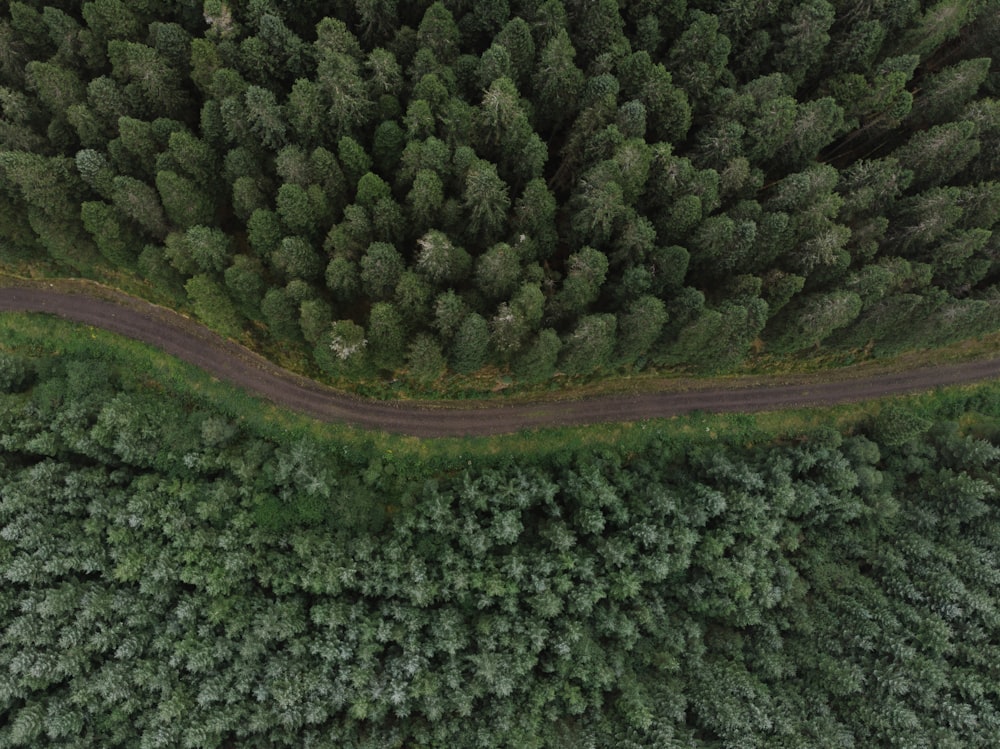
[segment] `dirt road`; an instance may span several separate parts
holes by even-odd
[[[1000,377],[1000,359],[995,359],[826,382],[807,376],[782,384],[749,386],[635,394],[513,405],[491,402],[475,407],[469,404],[393,402],[367,400],[337,392],[281,368],[237,344],[220,337],[188,318],[122,293],[104,290],[99,299],[81,283],[76,293],[65,290],[65,283],[60,288],[16,287],[0,288],[0,311],[42,312],[105,329],[155,346],[216,376],[273,402],[324,421],[339,421],[366,428],[424,437],[503,434],[530,428],[630,421],[678,415],[695,410],[714,412],[748,412],[842,403]]]

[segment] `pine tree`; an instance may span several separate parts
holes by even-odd
[[[375,365],[383,369],[394,370],[402,366],[405,355],[405,336],[403,320],[393,304],[386,302],[378,302],[372,306],[366,329],[368,341],[368,354]]]
[[[365,371],[367,364],[367,342],[364,329],[350,320],[341,320],[333,323],[317,342],[314,352],[314,356],[321,369],[334,376],[356,376]]]
[[[402,256],[393,246],[386,243],[377,242],[370,244],[360,262],[360,280],[367,295],[374,299],[388,299],[394,291],[405,266]]]
[[[223,287],[208,275],[200,274],[190,279],[186,284],[185,289],[196,313],[206,324],[224,335],[234,337],[240,333],[242,326],[242,319],[226,293]]]
[[[451,346],[450,360],[452,368],[457,372],[463,374],[469,374],[483,367],[486,362],[489,342],[489,329],[488,324],[484,318],[473,311],[465,317],[455,333]]]
[[[435,284],[454,283],[467,277],[471,268],[472,260],[468,252],[455,244],[441,231],[432,230],[419,239],[417,243],[419,249],[416,260],[416,269]]]

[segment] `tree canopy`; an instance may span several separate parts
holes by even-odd
[[[526,371],[591,378],[655,365],[709,370],[736,366],[754,352],[790,355],[833,346],[874,354],[995,331],[998,327],[997,172],[1000,150],[996,1],[874,4],[848,8],[822,0],[759,5],[535,1],[402,3],[386,0],[326,3],[210,0],[197,7],[175,2],[96,0],[79,6],[29,0],[0,4],[0,240],[46,257],[68,273],[103,264],[141,275],[220,330],[273,351],[287,345],[304,351],[348,321],[374,342],[386,339],[385,320],[399,319],[399,335],[447,362],[445,373],[488,371],[523,381]],[[411,368],[403,347],[375,343],[353,376],[430,383],[426,366]],[[306,338],[276,303],[291,282],[307,284]],[[439,324],[434,300],[451,293],[461,301],[467,323]],[[551,368],[522,365],[543,327],[546,352],[562,351]],[[540,318],[518,316],[525,283],[542,292]],[[225,236],[224,254],[192,238]],[[884,270],[905,264],[913,274],[888,280]]]
[[[903,405],[890,405],[846,436],[826,427],[772,441],[743,418],[729,435],[651,425],[618,447],[581,445],[477,459],[421,448],[396,452],[372,441],[323,437],[311,428],[278,429],[217,409],[198,388],[182,396],[113,352],[94,347],[91,354],[0,353],[0,673],[0,744],[13,747],[284,746],[640,747],[851,746],[945,746],[990,749],[1000,743],[996,598],[1000,527],[997,387],[955,394],[947,408],[956,413],[982,410],[974,433]],[[385,340],[366,343],[357,324],[342,319],[317,341],[317,358],[328,367],[351,371],[358,356],[388,357]],[[419,377],[438,377],[446,363],[433,338],[413,338],[405,362]],[[546,328],[518,367],[528,377],[543,375],[553,333]],[[573,338],[566,357],[575,367],[586,351],[609,346]],[[580,326],[613,330],[615,319],[587,317]]]

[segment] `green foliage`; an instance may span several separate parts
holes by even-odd
[[[335,376],[355,376],[363,372],[367,364],[366,353],[367,342],[364,329],[349,320],[340,320],[333,323],[326,332],[322,334],[316,344],[315,353],[316,362],[326,371]]]
[[[268,256],[277,249],[283,236],[283,232],[279,218],[275,212],[265,209],[257,209],[251,215],[247,225],[247,235],[251,246],[257,254],[263,257]]]
[[[1000,165],[1000,111],[993,100],[996,20],[992,2],[891,2],[848,8],[823,0],[778,5],[647,0],[640,2],[425,2],[411,6],[391,0],[183,4],[90,0],[74,11],[64,3],[10,2],[0,10],[0,243],[38,254],[67,272],[106,276],[135,268],[167,290],[200,273],[222,282],[246,317],[264,320],[263,299],[293,280],[312,283],[314,308],[367,328],[371,305],[391,301],[406,324],[407,343],[427,335],[451,358],[454,335],[470,312],[486,322],[487,350],[497,364],[514,365],[545,324],[566,341],[590,315],[613,315],[618,338],[604,374],[627,362],[701,368],[711,359],[731,367],[753,358],[765,303],[767,353],[857,345],[874,354],[994,329],[997,278],[991,184]],[[195,256],[186,233],[198,227],[226,234],[228,249]],[[526,283],[543,294],[541,317],[518,308],[515,298]],[[864,309],[851,317],[852,305],[817,317],[816,300],[844,299],[858,294]],[[907,310],[921,310],[937,324],[900,329]],[[441,318],[434,297],[450,289],[461,302]],[[902,260],[914,265],[908,281],[892,275]],[[298,343],[302,326],[282,323],[279,327]]]
[[[32,384],[35,375],[33,363],[21,356],[0,352],[0,392],[7,393],[14,393],[22,391]]]
[[[912,171],[914,175],[914,185],[922,187],[934,186],[940,184],[963,169],[979,152],[981,143],[975,138],[976,128],[973,122],[952,122],[947,124],[935,126],[925,131],[916,132],[908,141],[893,153],[903,167]]]
[[[585,79],[584,75],[574,62],[576,51],[566,29],[561,29],[546,44],[540,53],[538,65],[534,73],[534,89],[541,107],[541,116],[552,126],[557,127],[565,122],[576,110],[578,97],[583,87]]]
[[[197,315],[205,324],[226,336],[235,337],[242,331],[242,318],[227,295],[224,288],[210,276],[204,274],[200,274],[191,278],[185,285],[185,289]]]
[[[313,279],[321,275],[324,271],[322,258],[306,238],[298,236],[284,237],[279,246],[272,256],[273,265],[290,279]]]
[[[872,425],[873,436],[877,443],[891,447],[897,447],[918,438],[931,428],[933,422],[903,407],[894,405],[888,405],[880,410]]]
[[[483,367],[487,359],[489,339],[489,327],[487,321],[479,314],[472,312],[466,315],[456,330],[452,341],[450,358],[452,367],[456,372],[464,374],[471,373]]]
[[[302,334],[306,341],[315,346],[329,327],[331,322],[332,312],[330,305],[319,299],[306,299],[300,305],[300,323],[302,330]]]
[[[102,202],[91,201],[81,204],[81,218],[84,226],[93,237],[95,243],[101,253],[108,261],[117,266],[128,267],[134,265],[139,244],[138,236],[131,231],[126,219],[115,207]]]
[[[405,267],[404,260],[400,254],[392,245],[380,242],[371,243],[360,262],[360,280],[367,294],[371,297],[377,299],[388,299],[395,289]]]
[[[325,272],[325,278],[327,286],[331,291],[336,302],[345,303],[352,301],[360,289],[360,279],[356,265],[342,257],[335,257],[329,263]]]
[[[431,383],[440,377],[445,371],[447,362],[439,344],[435,338],[424,333],[414,338],[409,347],[407,359],[407,373],[421,383]]]
[[[667,320],[666,307],[660,299],[648,295],[644,295],[630,303],[624,313],[618,319],[618,337],[616,358],[630,364],[648,352],[654,342],[658,339]]]
[[[261,311],[271,336],[276,340],[289,339],[296,340],[300,333],[298,304],[289,294],[286,288],[279,287],[269,289],[265,294],[261,303]]]
[[[549,327],[540,331],[532,342],[518,355],[513,364],[513,370],[520,380],[530,383],[543,382],[551,377],[556,370],[557,362],[562,343],[556,331]]]
[[[9,666],[1,736],[9,744],[68,743],[122,747],[152,743],[300,745],[316,734],[351,747],[372,740],[419,746],[433,736],[448,746],[564,746],[584,735],[594,747],[767,745],[814,745],[896,743],[904,721],[907,743],[987,749],[996,742],[993,601],[999,448],[956,423],[925,418],[906,406],[884,406],[864,436],[821,427],[774,441],[752,418],[730,418],[731,431],[714,431],[720,422],[693,417],[678,428],[650,423],[621,429],[604,444],[567,444],[510,454],[499,443],[438,445],[330,436],[318,428],[245,417],[259,405],[228,401],[226,414],[195,387],[183,396],[107,346],[21,361],[38,375],[32,390],[0,397],[1,571],[7,583],[0,655]],[[355,376],[365,332],[346,319],[333,324],[316,352],[340,376]],[[998,414],[996,389],[952,392],[946,408],[982,408],[982,429]],[[290,709],[311,717],[290,722]]]
[[[319,186],[311,185],[305,188],[297,184],[284,184],[279,188],[276,198],[277,212],[285,226],[294,233],[306,236],[316,236],[324,227],[329,213],[325,195]]]
[[[608,269],[608,260],[604,254],[590,247],[584,247],[567,260],[567,276],[553,305],[556,310],[563,315],[581,312],[597,299],[601,286],[605,280]]]
[[[368,320],[367,333],[369,344],[369,355],[376,366],[390,370],[396,369],[402,364],[405,352],[405,337],[404,322],[395,306],[387,302],[379,302],[372,306]]]
[[[253,258],[244,254],[237,254],[232,259],[232,263],[225,271],[224,276],[226,285],[236,300],[253,310],[257,308],[263,293],[264,281],[261,275],[261,265]]]
[[[112,185],[112,199],[116,207],[154,238],[161,239],[167,234],[167,219],[157,193],[148,185],[136,179],[125,176],[114,177]]]
[[[851,292],[840,292],[831,294],[817,294],[801,296],[791,307],[786,307],[779,319],[774,323],[775,336],[772,345],[775,351],[795,351],[812,345],[816,345],[838,328],[844,327],[856,318],[862,309],[861,297]]]
[[[160,199],[171,223],[182,228],[203,224],[211,224],[215,211],[211,198],[192,181],[174,172],[168,171],[156,172],[156,188],[160,195]]]
[[[419,249],[416,261],[416,269],[431,281],[438,284],[452,282],[465,278],[469,271],[472,261],[467,251],[456,245],[442,232],[434,230],[429,232],[419,239],[417,243]]]
[[[562,351],[560,368],[568,374],[573,375],[589,374],[608,365],[615,345],[616,320],[613,315],[590,315],[582,318],[570,335],[564,338]]]

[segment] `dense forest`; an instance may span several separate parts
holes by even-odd
[[[0,242],[75,273],[91,274],[97,265],[139,274],[218,330],[268,348],[310,351],[317,367],[342,380],[384,376],[431,384],[445,374],[490,371],[524,382],[663,366],[718,369],[733,366],[757,350],[787,355],[822,345],[873,353],[947,341],[1000,329],[1000,244],[992,232],[1000,217],[999,5],[996,0],[772,0],[752,3],[699,0],[507,0],[398,3],[394,0],[183,2],[177,0],[1,1],[0,9]]]
[[[844,435],[826,427],[776,442],[754,435],[682,437],[651,424],[643,443],[620,449],[579,447],[535,458],[431,458],[300,433],[277,438],[103,357],[4,355],[0,363],[0,747],[330,747],[639,749],[776,747],[993,749],[1000,744],[1000,606],[1000,475],[996,425],[970,435],[953,422],[892,405]],[[953,411],[1000,410],[994,395],[959,397]]]
[[[526,383],[662,368],[731,369],[758,351],[788,356],[825,347],[873,355],[1000,330],[1000,28],[1000,0],[446,0],[203,0],[0,0],[0,255],[73,275],[137,279],[221,332],[270,352],[308,352],[318,370],[341,382],[387,379],[435,388],[447,377],[487,373]],[[750,427],[729,435],[650,422],[619,447],[580,443],[456,455],[422,442],[393,452],[378,437],[264,424],[117,356],[112,346],[19,345],[0,342],[0,747],[250,748],[712,749],[980,749],[1000,747],[1000,387],[958,392],[938,411],[886,404],[862,421],[776,436]]]

